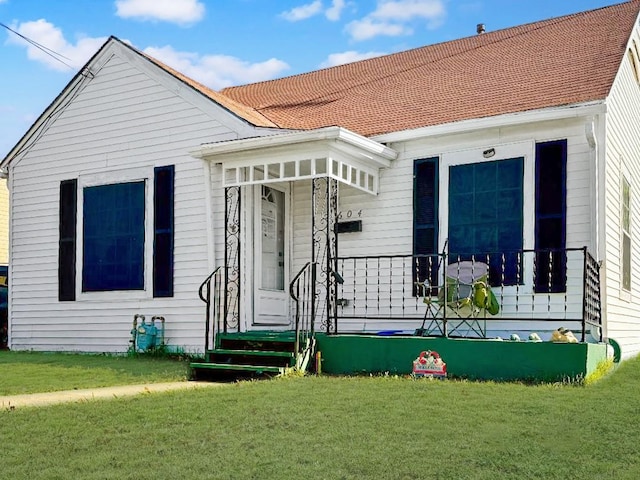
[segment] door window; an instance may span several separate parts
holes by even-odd
[[[285,193],[267,186],[262,186],[261,213],[261,251],[262,263],[261,288],[269,290],[284,290],[285,241],[284,216]]]

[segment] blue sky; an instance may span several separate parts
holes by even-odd
[[[79,69],[111,34],[116,36],[214,89],[290,75],[364,58],[474,35],[477,23],[484,23],[489,31],[618,3],[622,0],[251,0],[0,0],[0,22],[14,30],[63,56],[64,65],[25,42],[4,28],[0,29],[0,160],[6,154]]]

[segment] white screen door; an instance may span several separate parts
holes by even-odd
[[[288,313],[289,302],[287,288],[289,259],[288,258],[288,235],[286,206],[289,192],[269,186],[262,185],[257,187],[255,227],[254,255],[255,277],[254,324],[289,325],[289,317]]]

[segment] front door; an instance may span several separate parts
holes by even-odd
[[[289,303],[288,290],[289,273],[288,243],[289,230],[287,221],[288,211],[289,192],[285,188],[262,185],[258,185],[256,191],[254,241],[254,261],[255,271],[254,280],[255,284],[254,293],[254,325],[289,325]]]

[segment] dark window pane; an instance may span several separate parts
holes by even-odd
[[[457,206],[456,215],[450,217],[450,225],[469,225],[474,223],[474,195],[472,190],[470,193],[456,193],[450,197],[450,202]]]
[[[474,177],[473,190],[476,192],[494,192],[497,187],[497,167],[496,162],[485,162],[481,163],[475,164],[473,166],[468,173]]]
[[[449,201],[449,263],[465,260],[473,260],[488,263],[490,268],[489,277],[492,284],[497,285],[502,279],[506,285],[516,284],[517,278],[517,255],[522,249],[523,202],[522,198],[523,170],[523,158],[450,166]],[[471,183],[464,179],[474,179]]]
[[[144,221],[145,199],[145,182],[141,181],[84,188],[83,257],[83,291],[144,290]]]
[[[495,223],[498,218],[497,216],[499,212],[497,206],[498,199],[495,190],[491,191],[476,193],[473,211],[473,223],[480,222]]]

